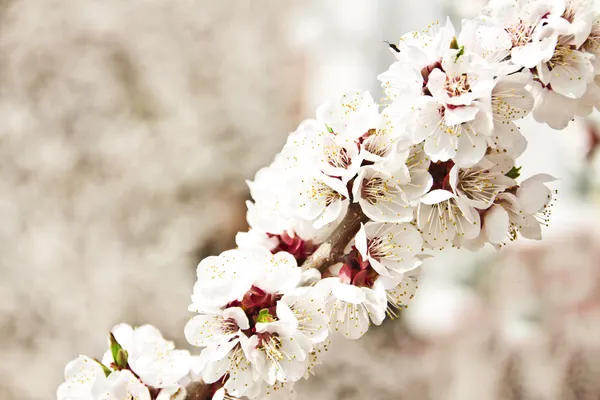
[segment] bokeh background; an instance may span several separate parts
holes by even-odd
[[[246,229],[244,200],[249,196],[244,181],[272,159],[289,133],[322,102],[348,88],[370,89],[381,98],[376,76],[393,61],[383,41],[396,41],[405,31],[421,29],[449,14],[455,23],[476,13],[485,0],[309,0],[305,1],[229,0],[1,0],[0,5],[0,400],[52,399],[66,363],[81,353],[100,357],[106,345],[106,333],[115,323],[154,324],[181,347],[189,300],[198,260],[233,246],[235,232]],[[299,399],[454,400],[598,400],[600,394],[600,156],[587,156],[596,119],[576,121],[561,133],[525,120],[521,125],[531,145],[522,160],[524,176],[546,171],[561,179],[554,186],[559,192],[551,224],[542,242],[521,241],[498,252],[450,251],[425,265],[420,292],[400,320],[372,329],[362,341],[335,341],[316,377],[298,385]]]

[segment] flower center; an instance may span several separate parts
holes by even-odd
[[[374,177],[370,179],[364,179],[361,191],[361,196],[371,204],[375,204],[381,202],[390,201],[391,197],[390,188],[388,184],[388,180],[378,177]]]
[[[257,347],[257,349],[262,351],[266,354],[267,359],[280,368],[279,363],[284,360],[285,356],[284,352],[282,350],[282,342],[280,337],[275,333],[267,333],[261,333],[257,335],[259,340]]]
[[[446,78],[446,82],[444,87],[449,97],[459,96],[466,93],[470,92],[471,90],[468,80],[467,74],[460,74],[462,75],[452,77],[448,76]]]
[[[365,150],[372,154],[383,157],[387,154],[390,149],[392,144],[392,140],[386,140],[382,131],[376,131],[375,129],[371,129],[362,136],[359,140]]]
[[[442,189],[446,190],[451,191],[449,180],[449,174],[451,170],[454,166],[454,162],[451,160],[445,162],[441,162],[431,163],[428,171],[433,179],[433,184],[431,190]]]
[[[513,47],[519,47],[523,46],[532,42],[532,36],[535,30],[535,26],[530,22],[522,20],[518,20],[520,21],[515,25],[506,29],[510,36],[512,43]]]
[[[560,44],[556,46],[554,54],[548,62],[549,69],[553,69],[557,66],[568,66],[577,60],[577,56],[573,54],[574,50],[571,46],[567,45],[560,45]]]
[[[315,181],[311,189],[311,195],[310,193],[312,199],[324,201],[326,206],[328,206],[338,200],[343,200],[343,196],[330,187],[323,183],[319,181]]]
[[[279,242],[276,248],[272,250],[273,255],[283,251],[292,254],[300,266],[317,248],[316,244],[309,240],[304,240],[297,235],[291,236],[286,232],[283,233],[278,235],[270,234],[266,234],[270,237],[276,237],[279,241]]]
[[[451,227],[454,227],[458,235],[463,235],[465,230],[463,223],[470,223],[467,221],[460,220],[460,215],[464,216],[463,212],[459,208],[454,198],[447,199],[448,200],[432,205],[426,220],[427,224],[429,227],[430,232],[439,232],[443,234]]]
[[[255,333],[256,329],[255,330],[256,323],[265,323],[277,320],[276,308],[277,302],[281,299],[282,295],[278,294],[271,294],[253,285],[250,290],[244,295],[241,301],[234,301],[229,303],[226,307],[240,307],[245,313],[248,319],[250,325],[248,329],[243,331],[248,337]],[[232,327],[226,319],[223,329],[229,329]],[[233,332],[237,331],[237,324],[236,328]]]
[[[379,275],[377,273],[370,265],[369,261],[363,259],[356,247],[353,247],[349,254],[345,256],[344,264],[338,273],[338,276],[343,283],[351,284],[358,287],[372,287]]]
[[[495,184],[496,176],[487,169],[461,169],[459,172],[459,180],[457,185],[457,189],[463,192],[466,197],[472,200],[481,201],[488,203],[492,202],[498,193],[504,190],[505,188]]]
[[[384,237],[376,237],[367,240],[367,248],[370,256],[379,261],[382,258],[387,258],[392,257],[394,253],[393,250],[397,248],[397,246],[393,241],[394,236],[390,232]]]
[[[600,49],[600,20],[595,21],[590,34],[586,40],[583,44],[582,47],[585,51],[593,53],[597,53]]]
[[[562,17],[570,23],[574,23],[576,13],[575,8],[574,0],[566,0],[565,3],[565,10],[563,13]]]
[[[236,322],[233,318],[229,318],[229,319],[224,320],[221,325],[221,329],[224,335],[232,334],[238,331],[239,328]]]
[[[351,160],[346,149],[342,147],[335,145],[328,145],[324,147],[324,152],[327,158],[329,165],[336,168],[341,168],[346,169],[351,165]]]

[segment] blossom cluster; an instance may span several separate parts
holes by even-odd
[[[113,328],[109,337],[109,348],[105,353],[101,360],[80,356],[67,364],[65,371],[65,382],[60,385],[57,391],[57,399],[113,400],[152,400],[181,400],[186,398],[185,385],[193,378],[192,373],[195,362],[187,350],[176,350],[173,343],[164,339],[158,329],[150,325],[145,325],[134,329],[124,323]]]
[[[237,248],[205,259],[198,266],[190,310],[197,314],[186,324],[185,335],[190,344],[203,348],[196,359],[165,345],[159,333],[146,338],[116,340],[130,355],[124,364],[118,352],[100,363],[82,356],[67,366],[67,381],[59,390],[58,399],[106,399],[90,393],[127,393],[137,399],[185,396],[184,381],[193,374],[209,387],[208,395],[217,398],[289,398],[295,382],[310,375],[332,337],[361,338],[372,325],[397,316],[416,294],[421,262],[450,246],[478,249],[488,243],[497,248],[520,237],[541,239],[541,227],[548,223],[555,193],[546,185],[555,178],[543,173],[523,180],[517,160],[527,147],[527,140],[516,123],[531,113],[536,121],[561,130],[576,116],[585,116],[600,106],[600,15],[597,0],[492,0],[478,17],[463,21],[459,32],[450,22],[433,24],[425,32],[410,32],[389,47],[397,60],[378,77],[388,97],[379,105],[368,91],[349,91],[319,106],[315,118],[302,122],[270,165],[260,170],[249,184],[252,200],[247,203],[250,230],[236,235]],[[131,331],[141,337],[149,327]],[[89,397],[73,395],[75,389]]]

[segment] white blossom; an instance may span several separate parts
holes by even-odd
[[[353,201],[359,203],[363,212],[374,221],[383,222],[407,222],[413,219],[413,209],[411,205],[412,189],[410,172],[405,162],[408,155],[408,151],[401,155],[399,153],[394,160],[393,164],[386,165],[387,168],[380,166],[366,166],[361,168],[354,182],[352,189]],[[410,189],[404,190],[410,185]]]
[[[369,262],[371,267],[379,274],[385,276],[398,276],[419,266],[420,261],[416,256],[421,250],[423,242],[421,235],[416,228],[409,224],[371,223],[362,226],[355,238],[355,245],[363,259]]]
[[[539,174],[524,180],[520,185],[515,194],[511,193],[503,193],[498,196],[494,204],[483,216],[483,227],[481,240],[500,245],[509,240],[515,240],[519,234],[526,238],[540,240],[541,236],[541,225],[546,226],[549,220],[553,198],[552,191],[544,184],[556,180],[552,176],[545,174]]]
[[[417,225],[423,234],[424,241],[432,247],[436,248],[451,245],[457,236],[467,239],[474,239],[479,235],[480,229],[480,218],[475,208],[467,204],[467,202],[457,195],[447,190],[437,189],[430,192],[422,198],[418,208]]]
[[[531,73],[521,72],[501,77],[497,82],[492,91],[492,109],[494,125],[493,143],[488,143],[498,150],[498,152],[503,152],[514,158],[520,156],[524,151],[527,145],[527,141],[513,121],[524,118],[532,111],[534,104],[534,97],[527,88],[531,84],[532,78]]]
[[[402,310],[406,309],[414,297],[418,288],[419,277],[421,272],[419,267],[410,271],[395,277],[387,277],[383,276],[379,278],[386,291],[387,305],[387,315],[393,319],[397,318]]]
[[[552,91],[571,99],[577,99],[582,97],[586,92],[588,86],[593,80],[595,75],[592,61],[595,55],[577,50],[573,44],[573,39],[570,37],[565,37],[561,36],[551,56],[542,59],[536,70],[541,81],[545,86],[551,85]]]
[[[80,356],[65,367],[65,382],[59,386],[56,397],[60,400],[151,400],[151,390],[158,400],[183,400],[186,392],[184,386],[188,378],[192,364],[192,359],[188,351],[175,349],[173,343],[165,340],[157,329],[150,325],[145,325],[134,329],[125,323],[114,327],[111,332],[113,338],[109,342],[111,347],[100,361],[84,356]]]
[[[150,325],[145,325],[134,328],[127,324],[120,324],[112,328],[111,332],[123,349],[127,351],[129,367],[145,384],[157,388],[176,387],[179,381],[189,373],[191,365],[191,359],[188,351],[175,349],[174,343],[164,339],[158,329]],[[102,359],[103,364],[109,366],[112,361],[112,355],[109,349]]]
[[[473,167],[465,168],[461,168],[454,166],[450,172],[450,184],[454,193],[467,204],[472,207],[479,209],[486,209],[490,207],[494,201],[497,195],[505,191],[509,187],[516,186],[516,182],[511,178],[505,175],[514,167],[514,159],[503,155],[489,155],[483,159]]]
[[[150,400],[151,398],[147,387],[142,383],[128,370],[118,371],[111,372],[107,378],[99,362],[85,356],[81,356],[68,363],[65,369],[65,382],[60,385],[57,391],[57,400],[127,400],[131,399],[140,400]]]
[[[312,222],[315,229],[321,228],[335,221],[346,212],[349,201],[349,196],[347,187],[341,180],[327,175],[319,171],[314,171],[314,173],[299,176],[294,182],[298,186],[290,188],[294,210],[299,216],[304,219]]]
[[[209,384],[225,378],[224,391],[230,396],[255,398],[267,388],[277,384],[297,381],[305,375],[310,363],[310,357],[315,345],[325,340],[327,336],[327,322],[323,309],[323,297],[314,295],[311,288],[298,288],[299,284],[307,280],[291,254],[282,251],[274,254],[263,248],[241,248],[225,252],[207,262],[201,262],[198,268],[219,275],[218,271],[235,270],[242,264],[247,273],[239,290],[225,290],[228,297],[217,307],[210,309],[204,306],[206,296],[203,292],[205,286],[196,286],[191,309],[196,310],[200,313],[190,320],[185,329],[186,337],[191,344],[202,347],[202,357],[207,360],[202,372],[202,379]],[[228,289],[238,285],[239,276],[228,274],[221,277],[221,284]],[[199,279],[206,273],[198,272]]]
[[[371,287],[359,287],[349,283],[344,283],[338,276],[324,279],[317,284],[316,288],[325,294],[325,311],[329,318],[329,328],[331,332],[337,332],[347,338],[356,340],[366,333],[371,323],[379,325],[384,321],[387,305],[386,294],[383,285],[377,282]]]
[[[517,66],[528,68],[535,68],[542,60],[550,58],[554,52],[558,35],[558,29],[561,25],[559,20],[564,9],[553,0],[491,0],[484,11],[486,15],[482,17],[484,22],[494,27],[502,28],[494,30],[494,34],[499,35],[498,40],[502,43],[511,43],[510,54],[510,62]]]

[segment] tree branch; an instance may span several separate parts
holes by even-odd
[[[349,207],[346,215],[340,224],[323,244],[320,245],[316,252],[307,259],[302,266],[303,270],[314,268],[318,270],[322,273],[330,267],[338,262],[348,244],[354,237],[359,230],[362,223],[366,223],[369,219],[362,211],[361,206],[357,203],[352,203]]]
[[[208,400],[211,395],[210,389],[210,385],[203,382],[191,382],[186,388],[187,394],[185,400]]]

